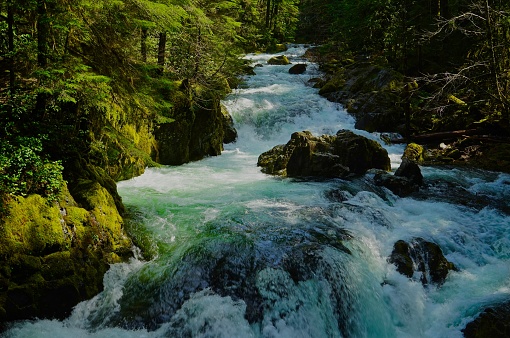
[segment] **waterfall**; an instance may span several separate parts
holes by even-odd
[[[134,258],[129,263],[113,264],[104,279],[104,291],[92,299],[78,304],[69,318],[62,320],[42,320],[19,322],[5,333],[5,337],[323,337],[462,337],[461,330],[489,304],[508,298],[510,291],[510,216],[495,206],[459,203],[452,190],[418,197],[399,198],[383,188],[373,186],[371,174],[352,180],[304,180],[273,177],[263,174],[256,165],[258,155],[278,144],[286,143],[294,131],[309,130],[315,135],[334,134],[341,129],[348,129],[377,141],[380,135],[354,130],[354,121],[341,106],[323,99],[307,81],[320,75],[315,65],[302,58],[305,48],[298,44],[285,53],[293,63],[309,63],[307,71],[301,75],[288,74],[289,66],[272,66],[265,62],[273,55],[261,54],[245,56],[256,66],[256,75],[248,77],[242,87],[235,90],[224,102],[234,119],[239,135],[237,142],[227,146],[222,155],[175,167],[150,168],[142,176],[119,183],[118,188],[125,204],[137,218],[142,232],[152,240],[156,254],[150,262]],[[442,285],[424,284],[418,279],[402,275],[388,259],[397,240],[412,242],[417,237],[438,245],[447,259],[455,265]],[[463,192],[504,202],[510,199],[510,175],[460,169],[422,168],[425,180],[438,180],[461,187]],[[403,146],[386,146],[394,169],[399,165]]]

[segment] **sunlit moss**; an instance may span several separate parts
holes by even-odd
[[[12,198],[7,207],[8,216],[3,221],[1,241],[3,242],[0,251],[9,252],[12,250],[15,252],[36,253],[59,250],[65,246],[67,240],[63,232],[63,222],[61,213],[59,207],[55,204],[49,204],[48,201],[39,195],[34,194],[25,198],[20,196]]]

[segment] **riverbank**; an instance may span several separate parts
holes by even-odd
[[[382,142],[395,143],[417,143],[425,149],[421,165],[450,165],[462,167],[470,167],[499,172],[510,173],[510,127],[503,121],[488,121],[471,112],[475,108],[470,108],[469,103],[460,100],[451,95],[442,112],[431,113],[425,98],[433,96],[430,86],[412,78],[408,78],[386,65],[383,59],[363,56],[348,58],[336,53],[315,48],[308,51],[306,55],[309,60],[317,62],[324,73],[322,78],[313,80],[312,84],[320,89],[319,94],[331,101],[341,103],[356,120],[355,128],[382,134]]]

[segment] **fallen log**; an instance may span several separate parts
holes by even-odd
[[[438,142],[447,140],[456,139],[460,137],[464,137],[478,135],[480,134],[480,131],[476,129],[468,129],[464,130],[460,130],[441,132],[423,134],[411,136],[407,139],[392,139],[390,143],[406,143],[413,142],[421,144],[424,144],[432,142]]]

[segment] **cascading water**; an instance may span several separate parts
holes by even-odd
[[[278,144],[287,143],[292,132],[308,129],[316,135],[354,128],[354,122],[341,107],[322,98],[305,82],[318,74],[310,64],[305,75],[289,75],[287,66],[268,66],[265,62],[271,55],[248,55],[249,60],[264,65],[256,68],[257,75],[247,78],[245,88],[236,90],[224,103],[234,117],[239,134],[238,142],[228,146],[221,156],[177,167],[149,168],[144,175],[118,184],[125,205],[137,214],[143,231],[153,240],[156,257],[148,262],[134,259],[129,263],[112,265],[104,280],[105,290],[93,299],[79,304],[68,319],[61,321],[43,320],[16,324],[6,333],[6,337],[393,337],[462,337],[461,329],[488,304],[510,298],[510,216],[496,207],[456,204],[454,196],[433,195],[419,198],[399,198],[372,184],[371,175],[355,180],[307,181],[272,177],[262,174],[256,164],[258,155]],[[421,238],[439,245],[448,260],[456,266],[441,286],[423,285],[418,278],[403,277],[388,260],[396,241]],[[423,168],[425,179],[453,183],[465,192],[504,204],[510,197],[510,175],[454,169]],[[403,147],[387,147],[394,167],[398,166]],[[285,53],[295,63],[304,52],[303,46],[295,46]],[[374,140],[379,137],[360,131],[355,131]]]

